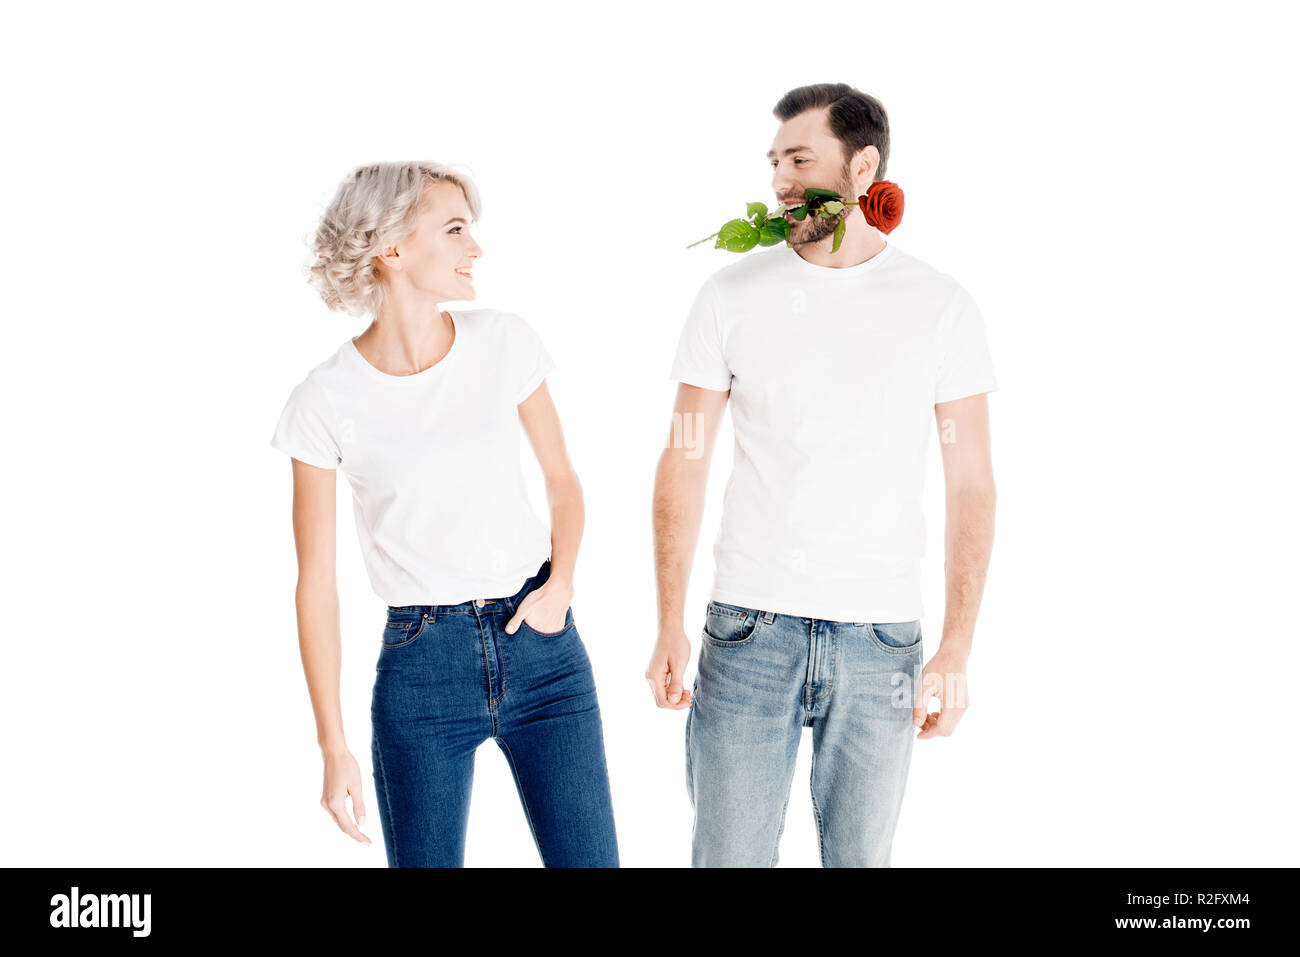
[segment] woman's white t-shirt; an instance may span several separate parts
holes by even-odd
[[[351,338],[293,389],[276,427],[270,445],[316,468],[341,468],[352,486],[356,527],[373,590],[389,605],[446,604],[513,595],[550,555],[550,532],[528,502],[520,456],[518,404],[534,392],[556,365],[535,332],[519,315],[492,308],[450,311],[456,333],[450,350],[438,363],[418,373],[399,377],[379,371],[360,354]]]

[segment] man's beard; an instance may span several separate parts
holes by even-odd
[[[832,235],[840,220],[848,216],[856,204],[856,197],[850,198],[852,183],[846,167],[842,172],[840,182],[833,187],[847,207],[839,216],[828,218],[810,212],[802,222],[794,221],[790,223],[790,233],[788,241],[793,245],[799,245],[818,242]]]

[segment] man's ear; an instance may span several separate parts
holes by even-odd
[[[879,151],[873,144],[864,147],[855,154],[850,165],[850,170],[855,182],[865,183],[868,187],[874,181],[876,172],[880,164],[880,156]],[[867,188],[863,188],[861,192],[865,193]]]

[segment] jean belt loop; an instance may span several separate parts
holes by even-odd
[[[773,623],[775,617],[775,613],[771,611],[762,611],[761,615],[765,623],[769,624]]]
[[[427,607],[425,614],[425,620],[431,623],[436,622],[438,606],[432,605]]]

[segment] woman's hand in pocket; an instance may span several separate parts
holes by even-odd
[[[514,615],[507,624],[505,629],[508,634],[514,634],[524,620],[533,630],[544,633],[560,632],[564,627],[573,594],[572,587],[550,578],[546,583],[529,593],[521,602]]]

